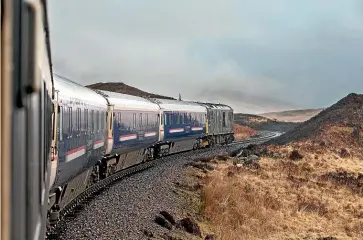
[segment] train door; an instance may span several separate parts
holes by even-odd
[[[86,165],[87,167],[89,163],[92,162],[93,144],[94,140],[95,128],[94,110],[86,109],[87,113],[85,116],[87,115],[87,124],[88,130],[86,136]]]
[[[55,91],[54,99],[53,104],[53,110],[54,108],[52,123],[53,121],[53,129],[51,147],[51,164],[50,179],[49,188],[50,190],[55,182],[55,181],[57,173],[58,163],[58,128],[59,130],[58,125],[60,113],[60,107],[58,104],[58,91]]]
[[[226,122],[227,121],[226,118],[226,112],[223,111],[222,114],[222,124],[221,133],[224,133],[225,132],[227,127]]]
[[[166,121],[166,116],[161,110],[158,115],[159,131],[159,139],[157,140],[162,141],[164,140],[164,124],[165,126],[164,122]]]
[[[112,150],[113,146],[113,137],[114,133],[113,128],[113,124],[114,118],[113,120],[114,114],[113,115],[114,107],[113,105],[108,105],[108,107],[106,117],[107,133],[106,150],[106,154],[110,154]]]

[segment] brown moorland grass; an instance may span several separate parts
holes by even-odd
[[[316,239],[320,237],[332,236],[341,239],[363,239],[363,175],[360,179],[358,174],[363,172],[363,161],[357,157],[341,158],[332,152],[325,152],[319,155],[303,151],[304,159],[297,161],[283,159],[261,158],[260,163],[261,169],[251,169],[235,166],[230,162],[220,162],[215,165],[216,169],[208,174],[204,180],[202,192],[202,213],[205,220],[200,224],[208,231],[213,230],[219,239]],[[344,171],[352,175],[343,181],[337,176]]]
[[[250,128],[245,126],[240,125],[235,123],[233,127],[234,131],[234,134],[235,138],[237,141],[244,140],[256,134],[256,130]]]

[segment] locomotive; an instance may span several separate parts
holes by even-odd
[[[211,147],[217,144],[227,144],[234,141],[233,124],[233,109],[228,105],[187,101],[139,97],[102,90],[90,89],[60,75],[54,74],[55,102],[56,116],[55,127],[55,150],[52,156],[52,165],[50,177],[51,186],[48,207],[50,224],[58,219],[60,210],[91,185],[111,175],[116,172],[147,161],[151,161],[171,154],[196,149]]]

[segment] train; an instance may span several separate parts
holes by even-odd
[[[1,103],[1,208],[1,239],[44,239],[46,234],[47,212],[50,184],[50,165],[54,142],[52,136],[54,113],[54,89],[47,5],[46,0],[1,0],[1,7]]]
[[[2,0],[1,36],[2,58],[1,74],[2,78],[1,95],[1,153],[2,159],[1,176],[1,224],[2,228],[1,239],[45,239],[47,230],[59,219],[59,214],[62,209],[87,188],[121,170],[175,153],[196,149],[212,147],[216,144],[227,144],[234,141],[233,126],[233,109],[225,104],[150,98],[133,96],[109,91],[90,89],[53,72],[47,5],[47,0]]]
[[[58,74],[53,75],[55,95],[54,104],[56,110],[54,125],[54,150],[51,159],[50,185],[48,210],[49,214],[49,225],[58,220],[60,210],[91,185],[119,171],[145,162],[154,160],[168,155],[185,151],[212,147],[217,144],[228,144],[234,142],[233,121],[233,110],[229,105],[202,102],[140,97],[108,91],[88,88]]]

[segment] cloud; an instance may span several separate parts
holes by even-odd
[[[363,45],[363,20],[362,3],[358,0],[316,1],[312,0],[300,1],[283,0],[267,1],[239,0],[209,1],[205,0],[173,2],[164,0],[146,1],[105,0],[101,2],[93,0],[61,1],[50,1],[50,13],[51,35],[55,71],[67,76],[83,84],[98,82],[121,81],[147,91],[177,97],[180,92],[184,98],[200,100],[213,100],[227,103],[242,111],[255,112],[293,108],[318,107],[329,105],[348,93],[363,89]]]

